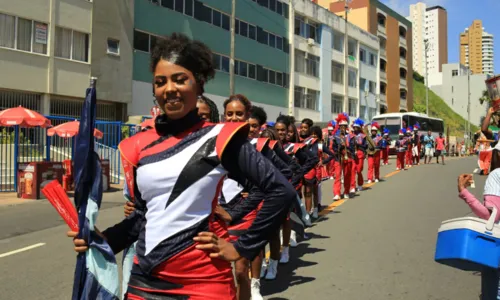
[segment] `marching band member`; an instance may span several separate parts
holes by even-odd
[[[203,85],[215,75],[211,52],[208,47],[181,34],[175,33],[158,42],[151,55],[151,70],[154,75],[153,85],[155,97],[164,113],[155,119],[155,129],[139,133],[121,142],[119,151],[134,168],[135,196],[135,209],[129,217],[101,233],[116,254],[137,241],[137,251],[126,297],[128,299],[149,299],[155,297],[182,297],[192,299],[235,299],[234,279],[229,261],[236,261],[243,257],[250,260],[257,256],[267,241],[268,233],[279,227],[279,220],[295,197],[294,189],[274,166],[247,142],[248,125],[237,123],[216,124],[203,122],[198,115],[196,105],[198,96],[203,94]],[[264,202],[254,224],[233,245],[214,233],[224,224],[213,214],[223,177],[228,173],[237,174],[241,182],[248,180],[258,187]],[[88,246],[84,240],[74,238],[75,250],[79,252],[88,251]]]
[[[364,121],[358,118],[354,121],[353,126],[353,130],[354,130],[353,134],[355,137],[355,143],[356,153],[354,157],[355,172],[351,178],[351,189],[356,189],[356,174],[357,176],[357,186],[358,191],[362,191],[363,186],[364,182],[363,173],[365,156],[367,147],[366,136],[362,131],[362,127],[364,126]]]
[[[407,139],[405,138],[406,130],[407,129],[402,128],[399,132],[399,138],[396,142],[397,162],[397,169],[395,170],[406,170],[405,165],[405,159],[407,148]]]
[[[332,153],[334,153],[333,144],[334,133],[334,129],[336,126],[336,122],[333,120],[329,122],[328,127],[328,136],[326,141],[329,149]],[[333,179],[335,174],[335,161],[333,158],[328,165],[328,170],[330,177],[330,179]]]
[[[382,140],[383,140],[381,136],[377,134],[380,127],[376,121],[371,124],[371,138],[375,146],[375,151],[372,155],[368,155],[368,183],[370,183],[374,180],[375,182],[379,182],[380,176],[381,145]]]
[[[412,166],[413,159],[412,154],[414,143],[412,130],[409,126],[406,130],[406,137],[405,137],[407,141],[407,147],[405,160],[406,162],[406,168],[411,168]]]
[[[413,127],[413,137],[414,141],[413,152],[413,164],[418,165],[420,164],[421,144],[421,137],[418,131],[419,131],[420,127],[419,123],[417,122]]]
[[[351,176],[353,176],[353,158],[355,154],[354,146],[355,142],[354,138],[347,133],[348,121],[348,117],[344,114],[339,114],[336,121],[339,131],[338,135],[334,134],[333,147],[335,150],[335,170],[334,193],[333,201],[341,199],[341,179],[343,174],[344,182],[344,193],[343,195],[345,199],[349,198],[351,193],[356,192],[351,189]]]
[[[389,135],[390,131],[386,128],[384,128],[383,134],[381,142],[382,160],[383,165],[388,165],[389,163],[389,149],[392,141]]]
[[[321,182],[326,179],[328,179],[328,175],[326,171],[326,167],[334,157],[334,154],[328,148],[328,147],[323,140],[321,128],[318,126],[312,126],[311,129],[311,138],[318,140],[311,147],[311,152],[317,154],[319,159],[319,163],[316,167],[316,185],[314,186],[313,195],[314,205],[312,215],[313,218],[317,219],[319,207],[321,202],[320,195]]]

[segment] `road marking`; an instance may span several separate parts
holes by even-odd
[[[26,251],[43,246],[46,244],[44,243],[39,243],[19,249],[12,251],[1,254],[0,253],[0,258],[6,257],[12,255]]]
[[[398,172],[402,172],[399,170],[395,170],[397,171],[394,171],[390,173],[385,176],[384,177],[384,178],[388,178],[394,175],[400,173]]]

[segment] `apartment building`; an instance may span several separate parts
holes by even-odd
[[[230,31],[231,1],[209,0],[135,0],[135,23],[133,33],[134,37],[133,74],[132,91],[133,89],[132,115],[148,115],[153,99],[151,90],[152,75],[149,69],[150,52],[157,40],[174,32],[181,32],[192,38],[202,41],[212,49],[217,72],[215,78],[205,85],[205,95],[216,102],[222,114],[222,103],[229,95]],[[252,1],[236,1],[235,52],[235,93],[245,94],[254,104],[264,107],[270,120],[276,118],[280,113],[287,114],[289,110],[288,105],[290,67],[288,31],[289,7],[286,1]]]
[[[470,68],[473,74],[481,74],[494,75],[494,47],[493,49],[494,40],[493,35],[486,32],[483,26],[481,20],[474,20],[470,27],[466,28],[464,32],[460,34],[460,63]]]
[[[48,115],[80,117],[82,102],[91,77],[98,77],[97,95],[98,101],[97,120],[122,120],[126,118],[127,104],[131,102],[132,94],[130,84],[132,76],[131,66],[132,58],[132,7],[122,1],[113,0],[21,0],[0,0],[0,64],[2,71],[0,75],[0,110],[20,105]]]
[[[290,33],[293,74],[290,85],[294,87],[293,94],[289,96],[293,101],[293,113],[298,119],[307,118],[324,122],[328,121],[336,117],[338,113],[345,111],[352,117],[360,117],[368,121],[378,113],[378,104],[377,97],[379,89],[379,43],[378,38],[354,25],[348,23],[348,45],[344,44],[346,25],[345,20],[313,2],[305,0],[294,0],[291,15],[295,16],[290,21],[289,28],[295,28]],[[348,102],[344,107],[346,84]],[[348,75],[345,79],[345,68],[348,68]],[[346,65],[346,50],[348,57]]]
[[[412,27],[413,37],[412,41],[413,57],[413,69],[425,77],[426,73],[433,74],[438,73],[442,71],[442,65],[448,63],[448,46],[447,23],[447,12],[445,8],[438,6],[427,7],[426,3],[421,2],[410,5],[410,15],[408,18],[412,23]]]
[[[413,86],[412,82],[413,78],[412,63],[413,56],[412,47],[412,25],[410,21],[382,3],[377,0],[357,0],[351,2],[349,6],[348,21],[358,26],[362,29],[378,37],[380,41],[380,59],[379,63],[380,73],[380,90],[381,112],[388,112],[411,111],[413,107]],[[328,9],[338,15],[344,17],[345,13],[345,1],[331,0],[316,0],[318,4]]]
[[[483,74],[474,74],[465,66],[458,63],[452,64],[445,64],[441,67],[443,71],[438,74],[442,78],[438,81],[442,83],[431,86],[431,89],[438,95],[458,114],[467,119],[468,115],[468,109],[469,99],[468,95],[470,92],[470,123],[480,127],[481,118],[485,116],[488,108],[488,103],[479,104],[479,99],[486,88],[485,80],[490,76]],[[468,72],[470,72],[469,77]]]

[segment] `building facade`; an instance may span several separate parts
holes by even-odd
[[[470,123],[480,127],[481,117],[485,116],[488,107],[487,103],[480,104],[479,100],[486,87],[485,81],[489,76],[485,74],[472,74],[467,67],[461,64],[456,63],[452,64],[444,64],[442,67],[443,71],[437,75],[441,76],[441,84],[437,84],[429,87],[439,96],[458,114],[467,119],[468,115],[468,109],[469,97],[467,96],[470,91]]]
[[[214,62],[217,70],[215,78],[205,85],[205,95],[216,102],[221,111],[223,102],[229,95],[230,29],[231,1],[209,0],[135,0],[134,52],[133,61],[133,102],[129,115],[148,115],[153,104],[152,87],[152,75],[149,69],[150,52],[158,39],[174,32],[181,32],[208,45],[214,53]],[[272,1],[265,4],[261,1],[236,1],[235,51],[235,93],[244,94],[255,104],[264,107],[270,120],[275,118],[281,113],[288,114],[289,76],[290,78],[288,29],[289,9],[288,4],[280,1]]]
[[[91,77],[98,77],[97,94],[98,101],[97,120],[122,120],[126,118],[127,104],[131,102],[131,64],[132,58],[131,33],[124,24],[128,24],[130,30],[133,23],[131,7],[117,0],[108,1],[102,0],[89,1],[83,0],[20,0],[16,1],[0,0],[0,64],[2,68],[0,75],[0,110],[20,105],[48,115],[80,117],[82,102]]]
[[[426,73],[432,74],[442,72],[441,65],[448,63],[448,47],[447,24],[447,12],[443,7],[439,6],[427,7],[425,3],[420,2],[415,4],[410,5],[410,15],[408,18],[412,23],[413,37],[412,41],[413,49],[413,69],[425,77]]]
[[[313,2],[305,0],[294,0],[291,6],[294,17],[289,27],[294,29],[290,36],[293,59],[291,63],[294,71],[290,85],[294,87],[293,93],[293,113],[298,120],[308,118],[324,122],[334,119],[339,112],[347,111],[350,116],[369,120],[378,113],[378,107],[377,96],[379,92],[379,42],[377,37],[351,24],[347,24],[348,28],[348,46],[344,42],[346,26],[345,20]],[[348,70],[348,77],[344,76],[346,66]],[[347,67],[345,51],[348,52]],[[344,105],[347,97],[348,103]]]
[[[470,27],[466,28],[464,32],[460,34],[460,63],[470,68],[473,74],[481,74],[494,75],[494,57],[493,46],[494,42],[493,35],[486,32],[483,26],[481,20],[474,20]]]
[[[412,26],[411,22],[377,0],[357,0],[349,3],[348,21],[356,25],[374,35],[378,36],[380,43],[380,60],[379,64],[380,72],[380,93],[381,113],[388,112],[411,111],[413,108],[413,80],[412,61],[413,57],[412,50]],[[321,5],[340,16],[345,16],[345,1],[327,0],[317,0],[317,3]]]

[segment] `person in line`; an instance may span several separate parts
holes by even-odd
[[[235,299],[235,286],[230,262],[243,258],[251,260],[258,255],[267,241],[268,233],[274,231],[279,225],[279,221],[295,197],[294,189],[278,170],[247,141],[248,124],[235,123],[217,124],[207,123],[199,118],[196,106],[198,96],[203,94],[203,87],[215,74],[211,51],[204,43],[191,40],[184,35],[175,33],[158,42],[151,54],[151,68],[155,98],[163,112],[155,121],[155,130],[149,130],[135,135],[121,142],[120,152],[134,168],[134,187],[135,209],[130,216],[101,233],[114,252],[118,253],[137,241],[137,252],[125,299],[151,299],[161,295],[167,298],[183,297],[195,300],[208,299]],[[241,182],[250,181],[262,191],[263,205],[254,223],[235,243],[230,243],[216,234],[224,227],[223,222],[213,214],[222,181],[227,173],[238,174]],[[87,251],[89,246],[85,240],[75,238],[77,232],[69,232],[77,252]]]
[[[413,165],[420,165],[421,145],[421,137],[419,133],[420,126],[418,122],[413,126],[413,142],[414,140],[412,152],[413,160]]]
[[[424,138],[425,149],[425,153],[424,164],[431,163],[432,158],[434,155],[433,151],[434,145],[434,141],[435,141],[433,136],[431,130],[429,130],[427,135]]]
[[[405,136],[406,132],[406,129],[402,128],[399,132],[399,138],[396,142],[397,162],[397,166],[396,171],[402,170],[406,170],[405,165],[405,159],[407,147],[407,140]]]
[[[384,128],[381,143],[382,159],[383,165],[388,165],[389,163],[389,150],[392,140],[389,135],[390,131],[386,128]]]
[[[317,206],[313,205],[314,192],[318,183],[316,177],[317,168],[314,168],[304,175],[303,180],[304,191],[303,194],[307,211],[311,214],[312,211],[313,217],[317,218]],[[314,145],[317,143],[317,139],[311,138],[311,129],[313,126],[313,120],[306,118],[302,120],[299,130],[299,142],[305,144],[306,148],[310,150],[313,155],[317,155],[317,145]],[[316,148],[313,152],[312,148],[314,147]]]
[[[362,192],[364,182],[363,173],[364,166],[364,162],[366,155],[367,144],[366,139],[366,135],[361,131],[364,125],[364,121],[358,118],[354,121],[353,126],[353,132],[355,144],[356,152],[353,163],[355,167],[355,171],[351,178],[351,190],[356,188],[356,182],[357,184],[357,190]],[[357,177],[357,183],[356,180],[356,175]]]
[[[445,165],[443,152],[445,148],[446,144],[446,141],[444,137],[442,132],[440,132],[438,137],[437,137],[435,141],[436,143],[436,163],[439,164],[439,158],[440,156],[442,160],[442,164]]]
[[[382,137],[378,134],[378,130],[381,128],[377,122],[373,122],[371,125],[371,138],[375,145],[375,151],[372,155],[368,155],[368,183],[379,182],[380,178],[380,165],[381,157]]]
[[[492,159],[490,167],[490,172],[486,181],[483,194],[483,204],[471,193],[467,189],[473,180],[472,174],[461,174],[458,178],[458,186],[459,198],[463,199],[471,209],[478,217],[486,220],[490,218],[492,212],[490,209],[494,207],[500,212],[500,144],[497,144],[492,151]],[[481,273],[481,292],[482,294],[481,299],[500,299],[500,290],[499,286],[500,278],[500,273],[499,269],[495,269],[485,268]],[[495,223],[500,222],[500,213],[496,215]]]
[[[355,191],[351,189],[351,176],[356,175],[353,167],[355,154],[355,137],[350,135],[347,131],[349,120],[345,114],[342,113],[336,118],[337,126],[334,131],[338,130],[339,134],[334,134],[333,144],[332,148],[334,149],[335,157],[335,178],[333,190],[334,197],[334,201],[340,200],[341,196],[341,181],[343,176],[344,191],[343,198],[345,199],[349,199]]]
[[[200,118],[208,122],[215,123],[219,123],[220,121],[219,116],[219,112],[217,106],[214,101],[202,95],[201,94],[198,98],[197,106],[198,110],[198,114]]]
[[[416,144],[416,142],[413,137],[413,132],[412,128],[408,127],[406,130],[407,147],[405,160],[406,162],[406,168],[408,169],[412,167],[413,163],[413,159],[412,155],[413,151],[413,148]]]

